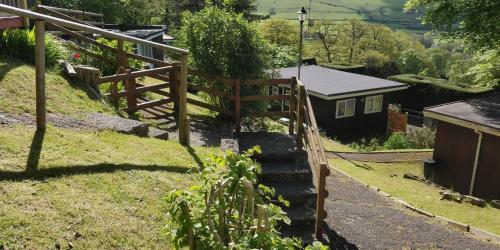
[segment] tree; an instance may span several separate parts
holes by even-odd
[[[190,50],[191,61],[192,65],[201,70],[214,75],[218,75],[230,78],[248,79],[265,77],[267,69],[270,69],[270,59],[266,54],[267,45],[264,39],[260,37],[255,25],[250,23],[244,19],[242,14],[239,15],[229,11],[212,7],[204,9],[197,13],[185,13],[182,19],[182,25],[179,36],[179,42],[182,47],[186,47]],[[241,90],[243,94],[259,94],[262,90],[253,86],[244,85]],[[210,82],[205,84],[217,89],[228,92],[233,91],[226,84]],[[263,104],[256,102],[243,107],[243,111],[248,110],[259,110],[263,109]],[[230,103],[224,100],[218,98],[208,99],[214,104],[224,107],[229,107]]]
[[[365,25],[362,21],[355,19],[350,19],[348,22],[346,35],[346,43],[349,53],[348,61],[350,65],[351,63],[352,65],[354,53],[357,49],[360,42],[365,36],[367,34],[367,30]]]
[[[500,1],[496,0],[407,0],[405,7],[405,11],[423,11],[422,23],[427,24],[432,24],[435,30],[441,31],[448,36],[458,38],[463,38],[476,48],[500,48],[500,17],[499,13],[500,7]]]
[[[288,20],[282,19],[273,18],[262,21],[259,27],[259,30],[263,37],[267,39],[270,42],[279,46],[297,46],[298,44],[299,33],[298,29],[296,25],[292,25]]]
[[[405,51],[404,51],[399,57],[396,62],[398,67],[401,72],[401,73],[408,74],[419,74],[424,68],[424,62],[418,55],[414,50],[409,49]]]
[[[332,21],[328,21],[324,20],[326,21],[321,21],[316,23],[316,25],[312,28],[312,32],[317,35],[321,43],[327,59],[328,63],[332,63],[332,55],[335,48],[338,44],[340,36],[341,29],[338,24]]]

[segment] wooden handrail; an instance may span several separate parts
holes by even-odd
[[[170,66],[166,66],[166,67],[144,70],[131,72],[132,73],[127,73],[117,74],[109,76],[101,77],[97,79],[96,80],[95,84],[100,84],[108,82],[115,82],[125,80],[131,78],[136,78],[153,75],[161,73],[164,73],[168,71],[171,71],[174,67]]]
[[[189,54],[189,51],[187,50],[174,47],[133,37],[121,34],[95,27],[66,20],[42,14],[27,10],[20,9],[2,4],[0,4],[0,12],[4,12],[20,16],[43,21],[56,24],[64,27],[73,29],[78,30],[84,30],[87,32],[91,32],[113,39],[126,41],[131,42],[137,44],[141,44],[169,51],[183,55]]]
[[[96,13],[92,12],[84,11],[69,9],[55,7],[51,6],[43,5],[38,5],[38,7],[48,9],[62,13],[64,13],[76,15],[84,15],[93,17],[102,18],[104,17],[104,15],[100,13]]]

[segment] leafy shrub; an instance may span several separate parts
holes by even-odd
[[[401,73],[408,74],[419,74],[424,68],[424,62],[422,58],[416,53],[416,51],[410,49],[402,52],[398,58],[397,57],[396,63]]]
[[[118,69],[118,61],[116,53],[108,50],[104,50],[94,45],[91,49],[93,52],[97,54],[113,60],[114,64],[110,64],[99,59],[91,57],[89,57],[88,62],[90,65],[101,70],[103,75],[111,75],[116,73]],[[118,40],[111,40],[104,38],[98,38],[97,41],[111,47],[116,48],[118,47]],[[130,68],[143,69],[143,64],[141,61],[128,58],[128,65]],[[126,42],[124,44],[124,50],[130,53],[134,52],[133,51],[133,44]]]
[[[391,135],[383,145],[384,149],[390,150],[399,149],[407,149],[412,148],[413,143],[410,140],[406,135],[405,133],[401,132],[396,132]]]
[[[414,148],[421,149],[425,149],[432,148],[434,147],[435,137],[435,130],[432,129],[427,127],[422,127],[424,128],[416,128],[409,131],[407,135],[408,138],[411,142]]]
[[[2,55],[19,59],[26,63],[34,65],[35,63],[35,33],[34,28],[32,30],[24,29],[8,29],[0,33],[0,55]],[[51,35],[46,35],[45,42],[45,61],[47,67],[51,67],[55,65],[59,59],[63,58],[64,50],[58,41]]]
[[[240,15],[224,10],[213,7],[208,7],[197,13],[185,13],[182,20],[182,26],[178,36],[179,38],[178,42],[181,47],[186,47],[190,50],[191,64],[200,70],[210,74],[222,76],[235,79],[255,79],[267,77],[266,71],[271,67],[271,60],[267,52],[267,43],[258,33],[256,25],[248,22]],[[242,107],[242,113],[265,110],[266,106],[265,102],[247,102]],[[264,88],[256,86],[249,86],[243,85],[241,88],[242,95],[259,95],[265,93]],[[225,98],[212,97],[207,100],[213,104],[226,109],[232,108],[232,103]],[[226,84],[210,81],[212,82],[204,82],[204,85],[225,92],[233,92],[232,88]]]
[[[391,61],[389,57],[376,50],[369,50],[364,53],[362,57],[362,61],[365,65],[366,69],[366,74],[377,77],[386,78],[391,75],[398,74],[399,70],[395,63]]]
[[[279,221],[290,222],[279,206],[265,203],[273,194],[272,190],[262,185],[257,186],[257,176],[261,170],[260,165],[249,157],[253,154],[261,152],[259,148],[255,148],[240,155],[235,154],[229,151],[223,156],[212,156],[208,161],[200,176],[200,185],[193,186],[187,190],[174,190],[167,195],[167,206],[169,217],[169,223],[167,227],[173,243],[176,248],[182,248],[188,246],[193,249],[292,249],[300,247],[300,241],[288,238],[282,238],[275,227]]]
[[[357,142],[353,142],[348,144],[348,146],[359,152],[368,152],[375,151],[381,149],[379,141],[380,140],[376,138],[372,138],[368,141],[366,138],[362,138]]]

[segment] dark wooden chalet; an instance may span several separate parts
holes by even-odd
[[[426,166],[426,177],[443,186],[458,192],[487,199],[500,199],[500,95],[489,97],[457,102],[426,108],[423,115],[438,121],[435,146],[433,157],[436,163]]]
[[[29,20],[25,18],[13,15],[6,13],[0,12],[0,30],[25,27],[29,26]],[[10,6],[24,9],[28,9],[28,7],[32,5],[31,1],[25,0],[0,0],[0,4],[4,4]]]
[[[167,30],[167,26],[163,25],[136,26],[126,25],[127,26],[117,25],[105,24],[103,28],[115,32],[134,37],[150,41],[159,43],[163,43],[163,37]],[[136,54],[143,56],[160,60],[164,60],[163,52],[159,49],[151,47],[152,46],[138,44],[135,49]],[[150,68],[153,68],[153,65],[149,65]]]
[[[328,136],[336,137],[342,139],[358,138],[367,135],[386,132],[387,126],[387,117],[390,93],[408,88],[406,84],[368,76],[335,70],[315,65],[308,66],[303,66],[301,72],[301,79],[308,91],[317,121],[318,125],[325,131]],[[279,69],[279,72],[283,78],[293,77],[297,75],[297,67]],[[281,91],[288,92],[287,88],[282,90],[276,88],[271,90],[271,94],[276,94]]]

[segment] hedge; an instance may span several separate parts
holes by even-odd
[[[361,74],[365,74],[366,72],[366,70],[365,65],[359,64],[350,65],[338,64],[320,64],[320,66],[332,69],[348,72],[353,73]]]
[[[388,78],[390,80],[409,84],[410,86],[407,90],[400,92],[394,97],[394,101],[400,103],[404,109],[405,108],[422,111],[424,107],[437,105],[450,102],[484,96],[494,93],[494,89],[488,88],[479,88],[467,86],[468,85],[453,84],[444,79],[426,77],[410,74],[404,74],[402,75],[395,75]]]

